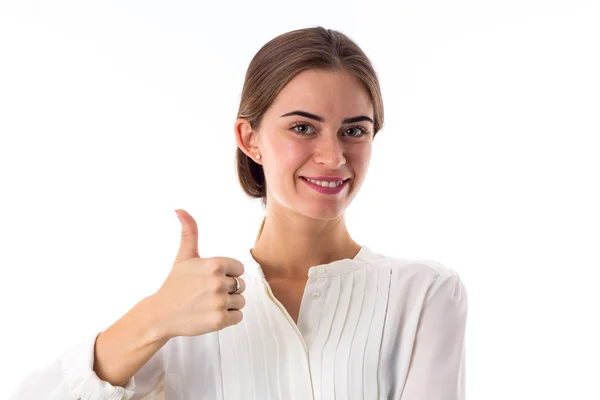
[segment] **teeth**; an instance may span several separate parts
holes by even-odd
[[[343,184],[343,181],[329,181],[331,182],[325,181],[312,180],[307,178],[308,181],[314,184],[316,184],[320,186],[330,188],[334,188]]]

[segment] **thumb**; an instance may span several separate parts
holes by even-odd
[[[198,245],[198,227],[194,218],[184,210],[179,209],[175,211],[179,219],[182,224],[181,239],[179,250],[175,262],[176,262],[192,258],[199,258]]]

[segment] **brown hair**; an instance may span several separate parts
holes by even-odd
[[[280,35],[269,41],[259,50],[251,61],[247,70],[241,96],[240,105],[237,118],[246,118],[254,129],[258,129],[264,114],[274,101],[276,97],[286,84],[301,72],[310,69],[345,70],[351,73],[365,86],[371,97],[374,107],[374,135],[382,128],[384,117],[382,97],[377,75],[369,59],[356,43],[343,33],[319,26],[291,31]],[[237,174],[241,187],[248,196],[261,199],[263,206],[266,206],[266,185],[264,173],[261,165],[255,162],[238,147],[236,155]]]

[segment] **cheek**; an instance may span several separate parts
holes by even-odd
[[[304,146],[296,141],[292,140],[282,140],[272,144],[270,149],[271,153],[271,160],[276,164],[278,171],[282,176],[296,173],[296,172],[310,155],[310,150],[308,146]]]
[[[371,155],[371,148],[370,147],[366,148],[358,148],[349,155],[353,168],[357,171],[363,172],[367,169],[370,161]]]
[[[270,180],[272,187],[279,187],[283,185],[287,185],[286,181],[292,176],[297,173],[301,166],[306,161],[306,151],[302,148],[305,146],[300,146],[292,140],[271,140],[266,150],[268,159],[265,163],[269,166],[265,168],[265,172],[268,183]]]

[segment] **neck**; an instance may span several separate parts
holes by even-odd
[[[251,252],[253,257],[261,267],[267,279],[306,279],[308,275],[308,269],[313,266],[327,264],[337,260],[348,258],[352,259],[362,247],[349,236],[343,215],[331,220],[324,220],[312,219],[298,214],[274,215],[267,213],[262,232],[259,236],[255,245]]]

